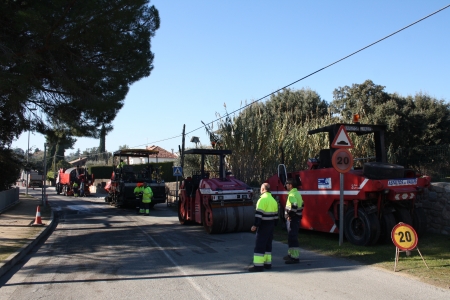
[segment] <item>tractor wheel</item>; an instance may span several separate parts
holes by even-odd
[[[396,207],[395,210],[394,214],[396,219],[396,223],[402,222],[408,224],[412,226],[413,224],[412,216],[411,215],[409,210],[405,208],[401,207]]]
[[[378,239],[380,226],[378,219],[371,216],[361,208],[358,209],[358,215],[355,219],[354,212],[354,207],[349,208],[345,215],[344,220],[344,232],[346,237],[352,244],[366,246],[374,242]]]
[[[380,223],[381,227],[381,234],[379,239],[380,243],[387,243],[392,240],[391,239],[391,233],[393,228],[396,224],[396,220],[394,215],[392,212],[384,213],[381,217]]]
[[[404,167],[398,165],[386,163],[376,162],[369,162],[364,164],[363,171],[364,175],[370,179],[383,179],[404,178]]]
[[[377,216],[375,213],[371,213],[373,214],[369,214],[369,218],[371,226],[371,239],[369,245],[373,245],[376,244],[379,240],[379,239],[381,232],[381,226]]]
[[[414,209],[413,214],[413,227],[419,236],[420,236],[426,232],[427,228],[427,217],[423,208],[422,207],[418,207]]]
[[[208,213],[207,213],[205,208],[203,206],[202,208],[202,223],[204,227],[206,232],[209,234],[219,233],[214,227],[214,220],[212,224],[213,225],[207,225],[207,223],[211,223],[211,219],[210,221],[211,215]],[[206,221],[207,220],[209,221]]]

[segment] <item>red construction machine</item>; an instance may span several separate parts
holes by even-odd
[[[94,179],[94,175],[88,173],[87,168],[83,167],[75,167],[67,169],[60,169],[56,181],[56,186],[55,188],[58,195],[62,193],[66,196],[73,196],[74,194],[72,186],[75,181],[80,189],[83,182],[84,186],[84,194],[80,194],[80,196],[90,196],[90,192],[89,187],[93,185]]]
[[[271,187],[272,193],[280,202],[280,218],[284,219],[284,209],[288,192],[285,187],[286,178],[292,178],[297,184],[297,188],[303,199],[304,203],[303,217],[300,223],[301,229],[314,230],[324,232],[339,233],[340,189],[340,173],[332,167],[332,157],[334,152],[338,150],[331,147],[342,125],[348,133],[365,136],[374,140],[374,148],[366,158],[355,158],[354,161],[361,162],[361,167],[355,167],[344,174],[344,234],[347,240],[356,245],[369,245],[390,240],[392,228],[399,222],[407,223],[413,226],[419,235],[426,231],[427,221],[425,213],[416,199],[430,184],[430,177],[422,175],[411,169],[406,169],[402,166],[388,163],[384,140],[385,126],[381,125],[368,125],[356,123],[352,124],[335,124],[309,131],[308,135],[326,133],[330,142],[330,148],[320,150],[318,158],[310,158],[307,163],[309,169],[292,172],[287,172],[285,165],[279,165],[278,174],[274,175],[267,180]]]
[[[189,149],[183,154],[196,155],[201,155],[201,169],[183,180],[180,187],[180,199],[178,202],[178,216],[181,224],[195,223],[202,224],[208,233],[220,233],[244,231],[249,231],[254,221],[255,212],[252,199],[253,191],[248,185],[232,176],[230,172],[226,172],[225,167],[225,156],[233,152],[229,150],[201,149]],[[209,158],[218,163],[218,170],[205,170],[205,160]],[[217,177],[212,177],[213,173]]]

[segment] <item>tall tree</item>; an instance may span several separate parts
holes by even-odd
[[[59,162],[65,158],[64,153],[65,155],[65,150],[72,148],[76,140],[71,137],[69,133],[62,130],[57,131],[51,130],[47,130],[46,137],[46,141],[48,145],[49,149],[49,153],[47,159],[47,170],[57,171],[57,166]]]
[[[104,162],[107,163],[108,159],[108,155],[106,152],[106,136],[108,132],[112,130],[112,126],[110,125],[106,126],[103,123],[99,131],[99,148],[98,146],[99,155],[98,160],[102,159],[106,161]]]
[[[219,125],[219,131],[224,148],[233,150],[233,156],[228,160],[235,175],[250,184],[259,184],[270,175],[276,172],[277,166],[283,159],[290,170],[304,167],[307,157],[314,157],[325,144],[325,139],[313,141],[307,137],[307,130],[330,124],[330,120],[327,103],[321,99],[317,93],[309,89],[294,90],[286,89],[270,98],[266,103],[255,103],[243,110],[236,116],[226,116]],[[281,153],[286,153],[282,158]]]
[[[333,93],[334,99],[331,105],[333,113],[338,114],[344,119],[350,120],[353,113],[360,113],[363,123],[374,124],[382,124],[387,125],[388,132],[386,145],[394,149],[401,147],[413,147],[421,145],[436,145],[450,142],[450,137],[448,129],[450,126],[450,105],[442,100],[438,100],[420,92],[414,96],[404,97],[400,95],[387,93],[384,86],[374,84],[371,80],[367,80],[361,84],[353,84],[351,87],[347,86],[336,88]]]
[[[78,0],[22,1],[0,1],[0,126],[0,146],[10,144],[13,138],[30,127],[24,115],[28,107],[36,107],[41,114],[33,118],[34,128],[43,134],[48,128],[46,120],[57,119],[70,129],[75,131],[74,136],[95,136],[97,129],[101,124],[110,123],[122,106],[130,85],[134,82],[149,75],[153,67],[154,56],[150,49],[150,39],[159,27],[160,22],[158,10],[146,0],[100,0],[84,1]]]
[[[7,190],[13,185],[20,176],[20,169],[23,163],[23,156],[16,154],[13,150],[9,149],[0,148],[0,169],[4,171],[0,173],[0,191]]]

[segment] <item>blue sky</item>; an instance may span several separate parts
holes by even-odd
[[[220,1],[195,0],[187,1],[165,0],[151,0],[160,13],[161,25],[151,43],[155,55],[154,69],[150,76],[132,85],[125,100],[125,104],[113,123],[114,129],[106,138],[106,149],[111,152],[126,144],[130,147],[143,148],[146,144],[160,146],[169,151],[176,151],[181,143],[181,134],[184,123],[187,133],[202,126],[201,121],[207,123],[217,119],[217,113],[224,115],[226,106],[229,113],[245,104],[269,94],[378,40],[450,4],[450,1],[432,0],[395,1],[391,0],[365,1],[294,1],[238,0]],[[323,99],[331,103],[333,90],[341,86],[363,83],[367,79],[384,86],[389,93],[398,93],[405,96],[422,92],[446,102],[450,101],[450,7],[433,16],[343,61],[292,85],[292,89],[310,88],[318,93]],[[73,150],[68,150],[65,154],[99,146],[99,140],[87,138],[78,138]],[[202,144],[210,143],[203,128],[186,136],[186,146],[193,147],[189,141],[192,136],[198,136]],[[30,137],[30,147],[43,149],[45,140],[41,134],[32,133]],[[26,149],[28,134],[24,133],[11,146]]]

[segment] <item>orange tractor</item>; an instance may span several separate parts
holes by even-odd
[[[88,173],[87,169],[82,167],[74,167],[66,170],[64,169],[60,169],[56,180],[56,186],[55,188],[58,195],[62,193],[66,196],[74,196],[73,185],[74,181],[78,184],[79,190],[84,186],[83,190],[83,194],[80,194],[80,196],[90,196],[90,192],[89,187],[93,185],[94,179],[94,175]]]

